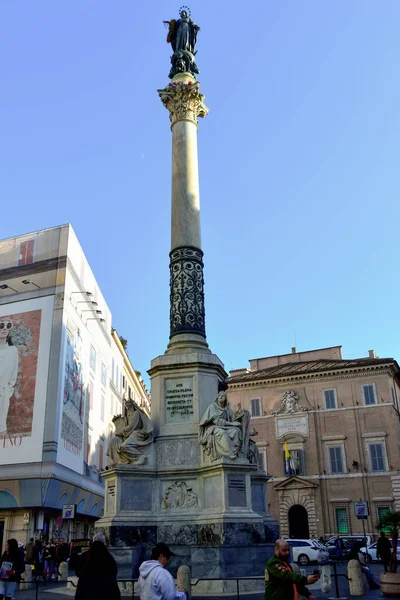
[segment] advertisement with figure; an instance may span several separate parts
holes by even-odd
[[[64,448],[77,456],[81,456],[83,444],[83,428],[85,409],[85,390],[82,363],[82,339],[79,327],[70,319],[68,319],[67,328],[67,341],[64,377],[63,398],[63,407],[61,433],[61,437],[64,441]]]
[[[30,436],[32,431],[39,344],[42,310],[24,312],[4,315],[0,317],[0,434]]]
[[[40,460],[42,452],[46,399],[49,369],[50,350],[54,297],[40,298],[0,305],[0,464],[17,464],[23,462],[34,462]]]

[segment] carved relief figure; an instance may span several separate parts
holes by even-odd
[[[176,481],[166,489],[163,500],[163,505],[165,509],[174,508],[192,508],[197,506],[197,497],[190,487],[187,486],[186,482],[182,481]]]
[[[113,422],[115,426],[115,435],[112,439],[107,454],[115,464],[130,464],[141,465],[145,463],[146,457],[143,455],[142,448],[152,442],[152,424],[150,418],[139,407],[133,400],[127,400],[125,403],[127,414],[126,416],[118,415],[113,418]]]
[[[298,412],[306,412],[307,408],[299,406],[298,402],[300,397],[293,391],[285,391],[283,395],[283,399],[282,404],[280,409],[274,413],[274,415],[285,414],[292,414]]]
[[[240,457],[248,458],[249,448],[249,429],[250,415],[249,411],[240,408],[235,412],[233,412],[227,401],[227,396],[225,391],[220,391],[214,403],[209,406],[205,412],[200,422],[199,441],[204,447],[206,454],[210,455],[212,461],[216,460],[222,457],[227,457],[233,459]]]

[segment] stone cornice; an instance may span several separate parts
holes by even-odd
[[[356,377],[363,377],[378,372],[391,374],[393,377],[396,373],[393,363],[388,363],[382,364],[354,367],[329,371],[324,371],[313,373],[304,373],[293,375],[283,376],[279,376],[257,380],[252,380],[237,382],[228,382],[229,389],[234,390],[246,388],[249,389],[254,389],[266,387],[286,387],[290,384],[311,383],[318,382],[322,380],[333,381],[343,379],[348,379]]]

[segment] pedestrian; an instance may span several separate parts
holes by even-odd
[[[361,549],[363,546],[364,542],[356,542],[353,547],[349,554],[348,559],[351,560],[353,559],[358,561],[360,563],[362,572],[365,574],[370,590],[376,589],[380,589],[380,586],[374,581],[373,575],[371,571],[367,565],[367,562],[365,556],[361,551]]]
[[[26,564],[30,564],[30,565],[34,563],[34,553],[35,545],[34,538],[31,537],[29,542],[27,543],[26,547],[25,560]]]
[[[56,560],[55,551],[55,547],[51,540],[46,546],[44,552],[44,580],[51,580],[55,571],[55,558]]]
[[[336,548],[336,556],[338,561],[340,560],[343,565],[344,559],[344,542],[342,538],[338,535],[337,534],[334,544]]]
[[[0,600],[11,600],[15,595],[16,589],[21,579],[21,575],[25,569],[25,564],[18,547],[18,542],[14,538],[7,540],[6,549],[1,558],[0,577]]]
[[[170,558],[173,554],[166,543],[158,543],[153,549],[151,555],[151,560],[145,561],[140,565],[139,572],[140,574],[138,583],[139,585],[139,594],[141,600],[186,600],[186,593],[177,591],[175,585],[172,575],[165,569]]]
[[[69,548],[67,544],[65,543],[65,539],[62,538],[58,546],[57,551],[57,560],[58,566],[61,562],[65,562],[69,560],[70,553],[69,552]]]
[[[78,563],[76,570],[76,574],[79,578],[75,596],[75,600],[120,600],[121,596],[117,581],[118,568],[116,562],[106,547],[104,534],[97,534],[88,551],[83,554]]]
[[[376,552],[377,559],[382,561],[384,567],[384,571],[388,573],[388,567],[390,563],[392,548],[390,540],[388,539],[383,531],[381,531],[377,543],[377,554]]]
[[[307,576],[294,572],[288,562],[289,552],[289,544],[282,539],[278,539],[275,543],[274,550],[274,554],[267,563],[265,571],[265,600],[297,600],[299,594],[311,600],[315,600],[315,598],[305,586],[307,584],[313,584],[318,580],[319,576],[318,574]]]

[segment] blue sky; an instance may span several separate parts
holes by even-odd
[[[205,256],[207,342],[229,369],[246,366],[249,358],[288,352],[294,344],[300,351],[342,343],[345,358],[360,357],[373,347],[379,355],[399,358],[397,317],[400,289],[398,270],[400,87],[398,70],[400,6],[399,0],[257,1],[251,3],[191,1],[192,18],[200,25],[197,60],[200,84],[211,114],[198,125],[203,248]],[[162,21],[176,17],[180,4],[168,1],[110,0],[0,0],[0,53],[2,57],[0,107],[1,132],[0,169],[1,238],[71,221],[113,314],[114,327],[129,340],[129,352],[135,367],[145,373],[152,358],[165,351],[169,332],[169,278],[171,137],[168,116],[155,91],[168,83],[170,50]]]

